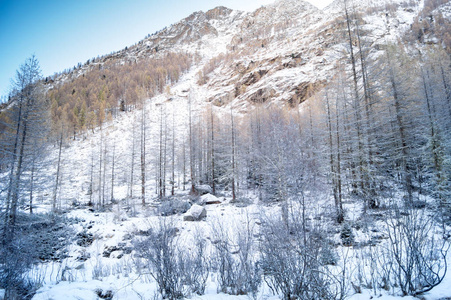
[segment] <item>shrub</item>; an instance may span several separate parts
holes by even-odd
[[[247,226],[235,229],[236,236],[229,236],[229,234],[222,224],[218,223],[213,228],[213,236],[214,240],[213,245],[215,250],[214,253],[215,266],[218,273],[218,290],[221,292],[236,295],[244,295],[248,294],[253,295],[257,293],[262,281],[262,273],[258,259],[255,255],[255,249],[253,234],[253,229],[248,219]]]
[[[144,238],[134,242],[134,247],[138,255],[144,262],[150,274],[155,280],[159,288],[159,292],[163,298],[172,299],[179,299],[187,296],[191,293],[195,293],[200,295],[204,293],[207,279],[209,271],[208,262],[205,257],[205,248],[206,242],[200,236],[196,237],[191,251],[187,249],[181,249],[176,227],[169,221],[161,216],[159,225],[149,230],[148,235]]]
[[[438,228],[434,221],[435,216],[430,216],[427,211],[421,209],[407,208],[402,211],[396,207],[389,211],[392,213],[387,217],[386,224],[386,232],[390,242],[382,255],[386,257],[393,263],[389,265],[382,265],[382,268],[390,268],[385,272],[391,275],[384,280],[391,282],[391,286],[399,286],[403,294],[416,296],[425,293],[442,282],[446,274],[447,268],[447,253],[450,247],[450,241],[444,236],[437,236],[434,231]]]
[[[340,234],[340,237],[344,246],[352,246],[354,243],[354,235],[351,227],[349,223],[345,222],[342,226]]]
[[[270,288],[276,293],[280,293],[284,300],[297,299],[336,299],[342,297],[341,290],[335,286],[340,283],[335,277],[331,275],[327,268],[321,264],[323,250],[321,249],[327,244],[321,241],[320,236],[314,229],[309,232],[303,232],[299,225],[289,229],[283,219],[272,219],[265,222],[263,227],[261,247],[261,262],[265,280]]]

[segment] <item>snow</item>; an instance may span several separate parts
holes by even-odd
[[[427,300],[446,299],[451,297],[451,264],[449,256],[448,258],[448,271],[442,283],[438,286],[434,288],[429,292],[428,292],[424,295],[424,299]]]
[[[92,280],[94,281],[77,283],[62,282],[54,286],[42,287],[33,298],[35,300],[61,299],[74,300],[82,299],[89,300],[94,300],[98,299],[95,290],[106,287],[103,282]]]
[[[368,300],[372,299],[387,300],[396,300],[401,298],[404,300],[417,300],[419,299],[411,296],[404,297],[400,297],[383,294],[377,295],[376,297],[369,292],[371,291],[365,290],[361,293],[363,294],[355,294],[348,299],[351,300]]]
[[[96,291],[100,291],[104,293],[108,291],[112,291],[114,295],[115,299],[128,299],[132,300],[151,299],[150,295],[152,295],[151,291],[156,292],[156,287],[154,284],[148,283],[138,277],[128,286],[122,286],[123,282],[119,281],[114,277],[101,281],[93,280],[86,282],[61,282],[55,285],[41,288],[33,298],[33,300],[65,299],[70,300],[98,300],[99,298]],[[149,296],[148,298],[143,298],[144,295]]]
[[[206,212],[205,208],[199,205],[195,204],[185,213],[184,217],[193,217],[194,220],[199,220],[205,216],[206,216]]]
[[[220,201],[221,200],[217,197],[211,194],[207,194],[202,196],[201,196],[198,202],[200,205],[204,205],[208,203],[211,203]]]
[[[147,206],[143,208],[135,195],[140,195],[139,184],[135,184],[134,190],[130,191],[126,181],[130,176],[131,152],[134,137],[139,140],[140,110],[121,114],[103,127],[64,146],[62,164],[62,185],[58,194],[60,209],[68,211],[67,216],[81,221],[73,227],[76,232],[86,231],[94,236],[94,242],[86,248],[73,244],[69,247],[70,257],[60,263],[39,264],[36,271],[45,270],[44,280],[33,300],[62,299],[99,299],[95,290],[112,291],[115,299],[154,299],[157,292],[156,282],[148,275],[140,275],[134,266],[134,253],[124,254],[123,250],[114,251],[108,258],[103,255],[106,248],[120,245],[132,246],[128,237],[147,230],[159,222],[153,178],[149,178],[146,188],[149,197]],[[162,107],[164,111],[163,119],[171,124],[173,115],[178,144],[186,138],[184,131],[188,121],[188,97],[192,100],[192,114],[197,119],[209,104],[205,100],[235,93],[235,85],[241,78],[234,68],[241,62],[248,69],[253,61],[261,62],[268,73],[257,82],[247,88],[245,93],[236,98],[226,107],[214,107],[218,114],[229,114],[230,107],[239,112],[247,112],[251,106],[246,99],[261,88],[273,89],[275,93],[274,103],[283,103],[292,96],[291,89],[301,83],[328,80],[335,63],[340,59],[347,48],[346,43],[337,43],[325,48],[329,38],[310,33],[322,26],[339,11],[339,0],[322,11],[311,6],[293,11],[291,6],[293,1],[280,0],[257,15],[234,11],[228,17],[207,21],[217,32],[193,42],[173,45],[174,50],[200,54],[201,60],[175,84],[171,88],[171,94],[161,94],[145,102],[147,130],[148,137],[158,136]],[[248,195],[252,204],[243,208],[229,204],[231,197],[227,193],[219,198],[210,194],[199,197],[198,204],[221,200],[221,204],[202,206],[194,204],[186,214],[197,218],[205,208],[208,214],[204,222],[184,222],[182,213],[171,217],[185,246],[189,246],[196,231],[202,231],[207,241],[213,238],[212,227],[222,226],[231,232],[244,228],[250,221],[257,233],[262,220],[266,215],[278,215],[281,207],[260,205],[254,195]],[[219,65],[208,83],[202,87],[197,84],[197,74],[211,58],[228,53],[231,40],[243,34],[242,23],[251,19],[257,22],[271,24],[281,18],[296,18],[298,23],[278,34],[273,25],[266,35],[274,41],[268,47],[257,49],[247,56],[232,58],[231,63]],[[108,212],[91,212],[88,207],[83,206],[78,209],[71,207],[74,201],[84,205],[89,202],[90,164],[91,156],[97,159],[105,147],[109,157],[115,145],[116,167],[119,173],[114,190],[115,204],[111,204]],[[395,40],[407,31],[417,11],[410,12],[399,8],[393,17],[378,13],[364,17],[363,29],[372,33],[369,37],[373,46]],[[205,300],[246,300],[248,296],[233,296],[217,293],[217,280],[212,274],[208,282],[206,295],[191,298]],[[451,272],[448,272],[443,283],[424,295],[425,300],[435,300],[451,296]],[[351,300],[365,300],[370,299],[393,300],[402,298],[381,290],[376,294],[371,290],[363,289],[361,294],[349,292]],[[316,208],[332,205],[331,195],[312,195],[309,216],[314,220]],[[45,195],[51,193],[52,181],[47,188],[38,195],[36,213],[49,211],[50,205]],[[292,54],[301,52],[303,63],[291,68],[278,69],[280,65],[270,63],[272,59],[280,59],[281,64],[290,63]],[[349,255],[349,267],[355,267],[357,249],[336,246],[341,258]],[[345,204],[350,221],[354,222],[362,209],[361,203],[350,202]],[[57,153],[54,148],[47,159],[51,166],[48,171],[50,177],[56,174],[56,167],[50,163],[56,161]],[[258,299],[278,299],[268,288],[263,287]],[[160,37],[169,41],[178,37],[169,30],[162,31]],[[369,240],[369,234],[357,231],[356,242],[363,242]],[[367,0],[358,5],[383,5],[389,0],[372,1]],[[156,159],[153,151],[158,147],[151,143],[148,157],[153,165]],[[188,198],[187,192],[177,189],[177,198],[184,199]],[[84,251],[91,256],[84,262],[77,259]],[[323,55],[316,56],[314,51],[323,48],[327,49]],[[285,4],[278,13],[270,14],[281,3]],[[151,36],[144,46],[151,46],[156,36]],[[334,234],[334,242],[340,243],[339,234]],[[134,163],[138,164],[139,155],[137,151]],[[65,269],[65,281],[60,276]],[[451,256],[447,263],[451,270]],[[206,21],[197,15],[196,20]],[[404,296],[405,300],[417,299]],[[135,198],[128,197],[132,191]]]

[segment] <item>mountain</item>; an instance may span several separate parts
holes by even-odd
[[[134,45],[116,53],[92,60],[71,73],[79,74],[88,72],[100,64],[120,65],[126,63],[134,63],[151,58],[160,58],[169,53],[184,53],[195,57],[196,64],[191,67],[190,73],[196,73],[198,80],[189,84],[202,90],[206,101],[221,106],[229,104],[244,111],[248,110],[253,103],[262,102],[280,105],[301,103],[323,87],[334,76],[338,63],[345,63],[349,56],[349,47],[346,38],[346,23],[343,18],[343,1],[337,0],[321,11],[309,3],[299,0],[280,0],[271,5],[265,6],[251,13],[236,11],[223,7],[218,7],[207,12],[196,12],[179,22],[151,35]],[[368,57],[375,57],[387,42],[406,41],[405,44],[416,48],[415,42],[407,42],[407,38],[411,29],[424,13],[424,3],[420,1],[358,1],[349,4],[350,17],[360,26],[360,40]],[[442,18],[449,24],[449,4],[445,1],[433,10],[443,12]],[[57,82],[65,82],[68,74],[55,78]],[[441,39],[435,40],[431,38],[432,43],[439,43]]]

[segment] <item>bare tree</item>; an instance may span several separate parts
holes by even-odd
[[[30,214],[33,207],[33,193],[36,187],[35,180],[41,171],[38,167],[43,160],[41,148],[45,148],[45,144],[40,144],[48,138],[49,129],[46,117],[47,108],[42,84],[39,63],[35,56],[31,56],[21,65],[16,74],[10,101],[16,103],[10,108],[13,118],[11,118],[14,125],[8,126],[8,130],[12,133],[12,137],[9,158],[10,171],[5,202],[4,221],[2,228],[2,240],[0,244],[0,288],[4,289],[5,299],[30,299],[36,290],[36,286],[26,273],[31,266],[36,256],[35,252],[39,245],[34,239],[34,235],[26,232],[30,227],[31,221],[38,216],[32,213],[28,216],[23,214],[18,218],[20,204],[25,203],[26,187],[29,187]],[[30,176],[26,178],[27,171]]]
[[[52,211],[55,212],[57,211],[57,198],[58,190],[60,186],[61,168],[62,145],[63,143],[63,128],[61,128],[61,130],[58,145],[59,143],[58,150],[58,154],[57,167],[55,179],[55,183],[53,191],[52,202]]]
[[[42,91],[39,82],[41,74],[39,63],[35,56],[31,56],[20,67],[16,74],[16,77],[14,82],[15,98],[18,103],[18,110],[16,123],[16,127],[12,152],[12,160],[8,188],[8,192],[6,201],[5,238],[9,239],[8,235],[13,233],[16,220],[16,215],[19,202],[20,188],[21,177],[23,173],[25,157],[29,154],[25,152],[30,132],[30,119],[34,109],[42,103]]]
[[[216,193],[216,185],[215,180],[216,182],[215,169],[215,136],[214,132],[215,132],[214,126],[213,105],[210,105],[210,135],[211,137],[210,142],[211,144],[210,149],[211,155],[210,153],[211,159],[211,183],[212,191],[215,196]],[[235,195],[234,198],[235,200]]]
[[[361,112],[359,90],[357,71],[357,64],[355,55],[354,50],[354,45],[352,36],[351,23],[351,19],[347,2],[347,0],[344,0],[344,6],[346,21],[351,64],[352,65],[353,87],[353,109],[355,116],[355,124],[357,137],[358,149],[357,157],[358,173],[359,181],[358,185],[360,188],[360,192],[363,192],[365,188],[365,184],[362,177],[363,175],[364,162],[363,155],[364,148],[362,135],[361,122],[362,121]]]
[[[176,159],[175,152],[175,142],[176,138],[175,133],[175,109],[173,104],[172,111],[172,132],[171,159],[171,196],[174,196],[175,194],[175,163]]]
[[[195,193],[195,186],[196,182],[195,177],[196,179],[195,170],[195,156],[194,139],[193,130],[192,111],[191,104],[192,98],[191,93],[188,100],[188,106],[189,122],[188,126],[189,132],[189,152],[190,170],[191,188],[190,192],[193,196]]]
[[[236,201],[236,184],[235,186],[236,178],[236,150],[235,131],[234,118],[233,114],[233,110],[231,108],[231,147],[232,151],[231,155],[232,167],[232,201]]]
[[[140,157],[141,177],[141,197],[142,205],[146,205],[146,104],[145,100],[142,101],[141,124],[141,130],[140,149]]]
[[[111,169],[111,198],[110,196],[111,202],[113,202],[115,201],[114,197],[114,193],[115,175],[115,158],[116,146],[115,141],[113,141],[114,145],[113,143],[112,159],[111,164],[112,164]]]
[[[344,216],[342,203],[341,186],[341,172],[339,172],[340,168],[340,150],[339,141],[338,116],[338,112],[336,112],[336,138],[337,149],[336,154],[337,158],[335,160],[335,153],[333,135],[332,122],[332,118],[331,105],[328,93],[326,92],[325,98],[326,102],[327,122],[328,131],[329,139],[329,151],[330,169],[332,180],[333,192],[337,214],[337,222],[341,224],[344,220]]]
[[[386,51],[388,66],[388,78],[391,91],[391,96],[393,101],[394,111],[397,128],[396,127],[399,146],[401,150],[400,164],[401,164],[404,188],[407,193],[408,203],[412,203],[413,199],[413,187],[412,174],[413,172],[411,164],[411,156],[408,138],[408,131],[405,113],[406,109],[407,95],[405,91],[408,88],[403,75],[395,73],[399,70],[396,69],[397,64],[402,64],[401,60],[396,61],[393,56],[397,53],[393,48]]]

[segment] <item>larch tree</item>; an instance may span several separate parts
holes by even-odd
[[[409,145],[407,117],[407,111],[409,103],[408,84],[405,75],[400,72],[402,63],[405,67],[407,63],[399,60],[401,59],[394,56],[397,54],[395,49],[386,51],[388,66],[388,80],[392,102],[394,109],[394,115],[396,126],[398,141],[398,146],[401,151],[400,162],[404,188],[407,194],[408,202],[412,204],[413,198],[413,170],[411,152],[412,147]]]
[[[37,116],[33,113],[41,108],[45,102],[43,95],[42,85],[40,81],[41,77],[41,72],[37,58],[33,55],[25,61],[16,72],[16,76],[13,83],[14,93],[14,98],[17,103],[17,108],[16,117],[14,121],[15,125],[14,135],[11,152],[11,158],[9,182],[6,202],[5,227],[5,236],[7,239],[9,235],[13,234],[16,221],[17,212],[21,190],[21,182],[23,173],[27,159],[33,153],[30,151],[26,151],[31,136],[33,120],[34,122]]]
[[[144,98],[143,97],[142,106],[141,118],[141,122],[140,129],[141,127],[140,136],[140,159],[141,179],[141,199],[143,207],[146,203],[146,102]],[[146,95],[148,96],[149,95],[149,91],[147,91]]]
[[[195,151],[196,149],[194,145],[194,135],[193,128],[192,111],[191,104],[192,100],[192,96],[190,93],[188,101],[188,118],[189,116],[188,124],[189,154],[190,171],[191,187],[190,191],[191,195],[195,195],[195,181],[196,177],[195,170]]]

